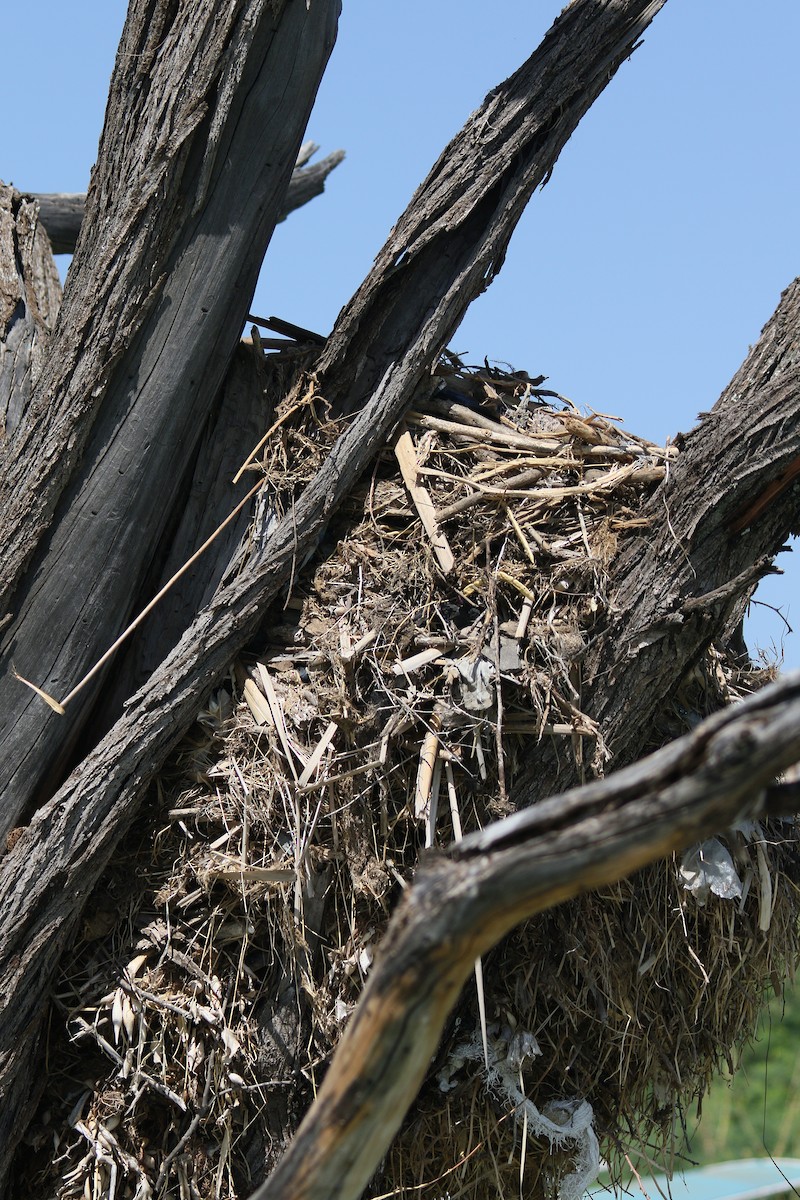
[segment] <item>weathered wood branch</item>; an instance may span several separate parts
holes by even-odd
[[[133,607],[138,613],[191,558],[199,547],[218,529],[253,486],[253,476],[247,473],[237,485],[232,483],[234,475],[272,420],[276,399],[276,383],[268,361],[254,348],[241,344],[237,349],[199,445],[191,479],[182,502],[177,528],[169,531],[165,547],[154,548],[151,576],[147,577]],[[178,642],[198,611],[207,604],[235,565],[246,559],[246,534],[254,513],[252,501],[223,529],[209,548],[169,590],[154,615],[120,651],[86,728],[94,745],[119,717],[127,700],[139,689]]]
[[[649,535],[633,541],[613,565],[608,611],[584,657],[583,677],[594,682],[586,690],[586,710],[598,723],[616,765],[627,764],[647,749],[664,696],[670,693],[711,642],[734,630],[760,578],[774,570],[773,560],[800,525],[800,492],[792,470],[800,465],[800,282],[798,278],[786,289],[758,341],[714,407],[694,430],[678,440],[681,452],[665,480],[648,502],[644,514],[652,521]],[[524,803],[533,803],[549,790],[532,780],[524,789]],[[542,780],[549,779],[546,749]]]
[[[12,666],[54,695],[66,695],[123,628],[192,462],[201,433],[240,336],[263,256],[281,210],[306,123],[335,35],[340,1],[230,4],[212,0],[187,8],[135,0],[130,9],[114,74],[98,164],[87,203],[87,214],[47,361],[23,419],[0,448],[0,522],[8,533],[0,581],[7,603],[27,559],[30,567],[13,593],[14,618],[0,646],[0,833],[60,780],[102,679],[81,693],[60,723],[12,675]]]
[[[25,198],[36,203],[40,222],[49,240],[53,254],[74,254],[84,216],[86,201],[86,193],[37,193],[23,192]]]
[[[144,789],[231,660],[253,635],[267,605],[283,586],[401,416],[471,301],[499,268],[506,245],[529,196],[547,177],[571,132],[666,0],[629,0],[599,9],[593,0],[574,0],[528,63],[493,93],[446,152],[417,196],[359,296],[357,321],[352,304],[334,331],[322,374],[325,388],[347,408],[360,409],[290,516],[278,526],[237,582],[219,590],[110,733],[36,817],[4,865],[0,887],[0,971],[6,983],[0,1009],[0,1178],[36,1096],[30,1085],[44,1014],[43,998],[85,900],[137,811]],[[121,338],[111,342],[126,378],[133,358]],[[174,348],[183,375],[195,370],[187,344]],[[88,269],[83,232],[76,256],[76,280]],[[32,516],[32,497],[13,512]],[[185,282],[187,301],[196,302],[195,285]],[[35,521],[43,522],[48,502],[44,499]],[[47,677],[44,685],[58,693],[59,682]],[[72,357],[73,380],[84,367]],[[75,441],[81,443],[81,421],[76,421]],[[86,620],[86,610],[78,606],[76,620]],[[97,365],[91,345],[85,354]]]
[[[60,282],[44,237],[36,220],[35,206],[9,187],[0,184],[0,441],[7,430],[18,424],[29,401],[32,384],[41,370],[61,300]]]
[[[688,736],[608,778],[557,796],[488,827],[424,862],[391,921],[363,993],[312,1106],[272,1177],[253,1195],[253,1200],[357,1200],[390,1144],[429,1067],[446,1020],[475,962],[521,921],[570,898],[618,880],[651,863],[760,812],[769,780],[800,757],[800,671],[735,706],[714,715]]]
[[[25,198],[36,202],[39,210],[39,219],[49,239],[53,254],[74,254],[83,219],[86,203],[86,193],[24,193]],[[282,221],[292,212],[323,193],[327,177],[344,158],[344,151],[337,150],[313,165],[297,165],[293,171],[285,198],[279,212],[278,220]],[[312,143],[312,154],[319,148]],[[304,161],[311,155],[306,153]]]

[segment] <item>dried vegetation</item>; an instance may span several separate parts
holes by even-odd
[[[290,593],[272,609],[251,655],[236,663],[160,780],[151,804],[88,907],[82,939],[67,960],[53,1014],[47,1099],[20,1158],[19,1178],[31,1195],[73,1197],[242,1197],[268,1171],[313,1092],[368,971],[396,897],[410,882],[422,847],[445,843],[514,809],[515,782],[549,742],[587,775],[602,771],[610,752],[591,716],[591,688],[581,676],[582,651],[607,603],[607,571],[621,542],[642,532],[641,502],[669,469],[672,451],[625,432],[615,418],[583,412],[525,375],[491,367],[467,368],[450,356],[384,455],[330,527],[312,562],[298,563]],[[765,988],[793,969],[797,950],[797,843],[793,826],[743,828],[698,863],[667,862],[529,923],[495,951],[463,998],[416,1106],[372,1186],[372,1194],[415,1197],[577,1196],[596,1162],[597,1144],[617,1176],[630,1158],[669,1164],[683,1115],[720,1066],[735,1069],[738,1048],[753,1029]],[[264,475],[263,502],[282,512],[315,471],[338,429],[312,379],[301,375],[249,469]],[[663,710],[664,741],[705,713],[761,685],[766,674],[714,648]],[[719,892],[712,859],[731,887],[726,898]]]

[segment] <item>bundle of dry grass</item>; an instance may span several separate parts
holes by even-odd
[[[83,936],[56,997],[66,1039],[54,1039],[48,1109],[29,1137],[54,1163],[25,1184],[34,1196],[242,1197],[274,1162],[308,1101],[363,984],[396,896],[407,886],[423,846],[447,842],[512,810],[516,782],[548,741],[586,773],[602,771],[608,752],[592,719],[580,672],[581,651],[606,603],[607,567],[628,534],[641,531],[640,501],[663,476],[672,452],[623,431],[615,418],[584,413],[525,375],[446,359],[435,394],[425,396],[308,565],[299,563],[290,593],[272,613],[250,659],[236,663],[163,778],[146,818],[90,907]],[[796,830],[752,825],[680,862],[667,862],[529,923],[498,949],[458,1008],[421,1096],[371,1189],[374,1196],[577,1196],[593,1177],[601,1150],[616,1178],[633,1154],[670,1165],[685,1108],[753,1031],[765,989],[792,970],[797,954]],[[293,392],[254,463],[273,509],[285,511],[337,432],[311,382]],[[762,685],[765,674],[712,651],[664,712],[664,740],[704,713]]]

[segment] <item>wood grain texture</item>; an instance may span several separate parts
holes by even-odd
[[[659,858],[682,849],[761,810],[765,788],[775,774],[800,757],[800,671],[734,707],[714,715],[692,733],[646,759],[602,781],[560,795],[499,822],[424,862],[392,919],[362,995],[315,1100],[282,1161],[251,1200],[357,1200],[379,1164],[427,1072],[447,1017],[478,956],[485,954],[519,922],[583,892],[615,882]]]
[[[61,301],[61,285],[46,240],[37,222],[35,206],[12,188],[0,183],[0,443],[11,435],[22,419],[29,403],[32,389],[44,362]]]
[[[341,315],[318,366],[324,384],[336,369],[334,402],[344,412],[358,409],[379,383],[386,359],[398,360],[406,344],[426,345],[454,332],[472,299],[486,290],[502,266],[511,235],[534,190],[548,182],[561,151],[581,119],[615,75],[666,0],[616,0],[612,3],[574,0],[561,13],[537,49],[512,76],[492,90],[440,156],[398,220],[371,271]],[[414,302],[419,294],[428,298],[428,309]]]
[[[201,437],[191,476],[175,507],[179,514],[176,528],[170,527],[162,545],[153,548],[151,566],[133,606],[138,614],[225,520],[253,485],[253,476],[248,472],[238,484],[231,483],[236,472],[271,421],[278,395],[272,366],[254,347],[239,344]],[[198,611],[209,602],[235,562],[246,558],[243,546],[255,507],[254,499],[225,527],[209,548],[170,589],[153,614],[120,652],[102,688],[96,706],[87,723],[87,735],[94,745],[122,714],[124,704],[139,689],[178,642]]]
[[[11,666],[54,696],[67,695],[126,625],[153,553],[168,523],[241,332],[266,246],[279,217],[309,112],[335,36],[340,0],[290,0],[276,7],[263,0],[210,0],[183,6],[135,0],[129,12],[112,82],[97,170],[89,193],[86,218],[47,361],[25,417],[0,450],[0,521],[8,533],[1,573],[8,593],[34,546],[38,547],[13,595],[13,619],[0,648],[0,833],[4,833],[59,780],[102,680],[84,690],[58,722],[12,674]]]

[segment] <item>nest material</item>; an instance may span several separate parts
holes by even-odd
[[[410,879],[422,845],[446,842],[513,810],[515,783],[548,740],[583,772],[601,772],[608,753],[580,682],[581,649],[605,605],[608,567],[624,538],[642,532],[641,500],[663,476],[672,452],[621,430],[615,418],[584,414],[525,375],[444,360],[436,393],[422,396],[396,441],[359,488],[264,626],[263,642],[235,667],[160,780],[151,808],[89,907],[83,935],[59,989],[48,1103],[28,1139],[51,1164],[33,1179],[28,1158],[21,1177],[33,1195],[244,1197],[276,1161],[312,1094],[362,986],[397,895]],[[721,1063],[734,1070],[739,1047],[753,1032],[765,989],[793,969],[797,953],[796,833],[789,827],[743,829],[728,841],[741,898],[695,900],[673,860],[544,915],[517,930],[484,964],[485,1027],[481,1032],[475,988],[465,992],[422,1093],[372,1186],[372,1194],[422,1197],[576,1194],[594,1167],[596,1138],[616,1178],[634,1154],[670,1167],[689,1100],[701,1096]],[[338,432],[311,380],[297,386],[280,412],[259,464],[273,510],[286,511]],[[665,741],[696,717],[759,687],[769,675],[712,650],[664,711]]]

